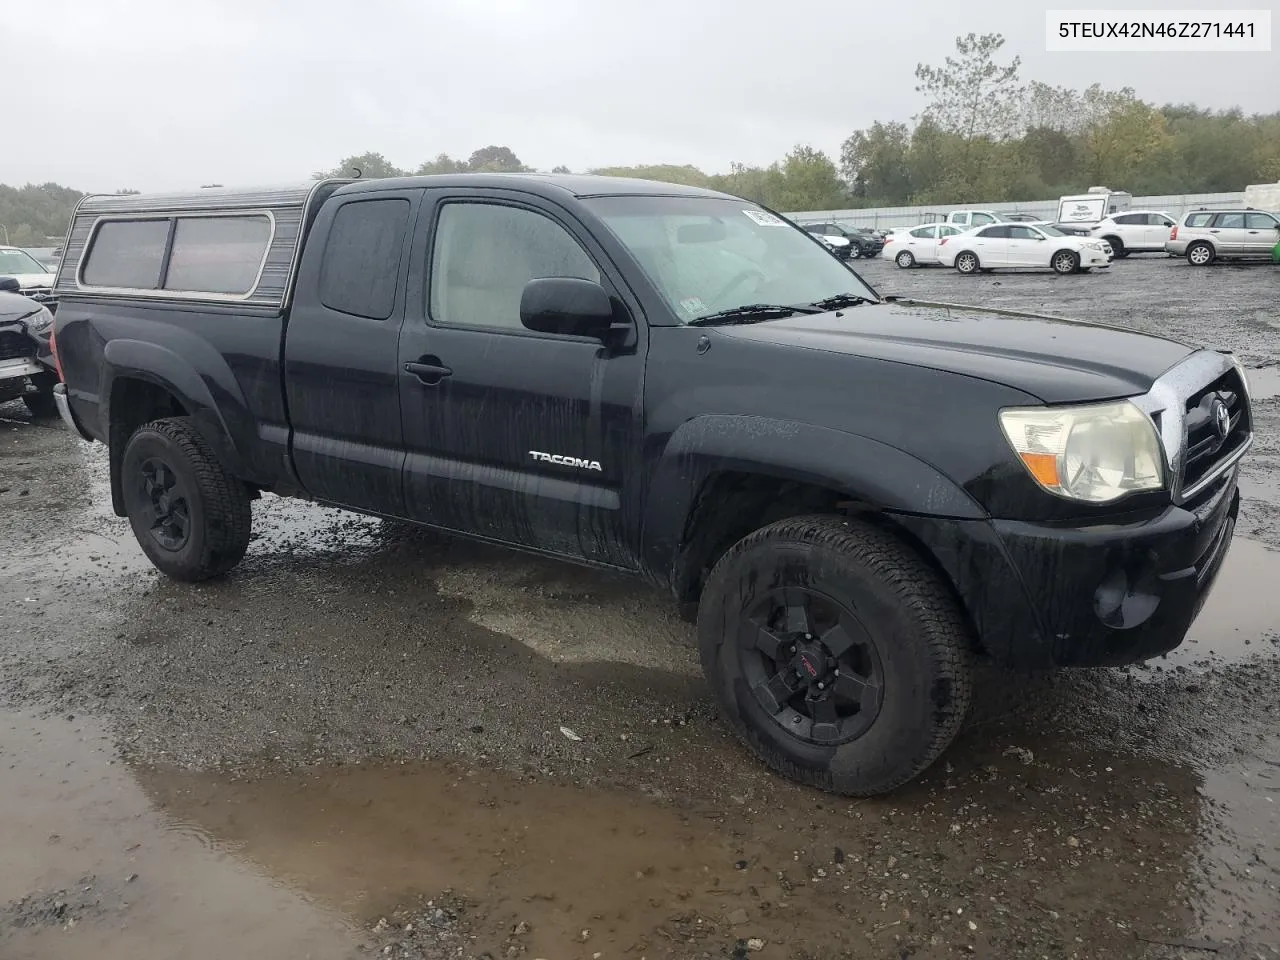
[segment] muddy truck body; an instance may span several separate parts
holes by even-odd
[[[265,492],[298,497],[649,579],[695,620],[703,666],[725,718],[766,763],[793,778],[846,794],[880,794],[918,775],[951,743],[968,708],[976,660],[1029,669],[1131,663],[1178,646],[1207,596],[1230,542],[1238,509],[1237,466],[1254,439],[1245,372],[1230,355],[1110,327],[1039,316],[882,297],[794,223],[752,202],[704,190],[619,178],[480,174],[348,182],[320,181],[295,188],[85,198],[73,217],[56,283],[57,404],[70,428],[109,447],[111,501],[160,571],[189,582],[230,572],[249,546],[252,501]]]

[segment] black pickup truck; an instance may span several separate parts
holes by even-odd
[[[695,617],[705,673],[728,721],[770,766],[798,780],[854,795],[885,792],[919,774],[948,746],[965,717],[976,658],[1021,668],[1129,663],[1178,646],[1208,593],[1234,533],[1238,463],[1254,439],[1245,372],[1231,356],[1106,326],[882,297],[797,225],[754,203],[704,190],[627,179],[477,174],[358,182],[319,181],[294,189],[85,198],[75,212],[57,279],[57,403],[72,429],[109,447],[111,501],[160,571],[188,582],[229,572],[249,545],[252,500],[262,491],[305,498],[647,578]]]

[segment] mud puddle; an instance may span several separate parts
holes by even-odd
[[[1172,670],[1203,670],[1263,657],[1276,658],[1280,653],[1280,553],[1260,543],[1237,537],[1233,540],[1222,569],[1204,606],[1181,645],[1162,657],[1147,662],[1146,666],[1156,673]]]
[[[77,955],[146,960],[237,956],[347,958],[360,946],[395,957],[670,958],[746,956],[824,960],[854,956],[1138,956],[1142,938],[1169,940],[1184,935],[1191,918],[1184,901],[1200,818],[1196,776],[1186,768],[1032,741],[1033,750],[970,742],[933,775],[885,799],[849,801],[770,780],[714,802],[693,788],[674,802],[655,802],[625,790],[583,789],[563,780],[505,773],[473,764],[327,765],[302,771],[238,774],[114,763],[106,742],[86,721],[5,713],[0,714],[0,849],[6,850],[0,905],[0,956],[33,960]]]
[[[349,923],[223,851],[196,829],[182,827],[158,810],[126,768],[113,761],[109,743],[95,723],[79,718],[40,719],[31,714],[0,711],[0,824],[0,955],[9,960],[64,960],[69,957],[94,957],[103,960],[147,960],[180,956],[194,960],[223,960],[227,957],[311,957],[317,960],[346,960],[354,955],[360,937]]]
[[[1280,364],[1271,366],[1248,369],[1246,373],[1250,396],[1253,401],[1271,400],[1280,397]]]

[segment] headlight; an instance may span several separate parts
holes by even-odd
[[[41,334],[47,331],[53,323],[54,319],[53,315],[46,307],[42,307],[35,313],[23,319],[30,333]]]
[[[1030,474],[1043,489],[1068,499],[1096,503],[1110,502],[1136,491],[1161,489],[1164,485],[1164,462],[1156,429],[1150,418],[1129,400],[1084,406],[1011,408],[999,412],[1002,431]]]
[[[1250,389],[1246,369],[1243,364],[1236,355],[1230,353],[1230,359],[1238,374],[1244,387],[1245,396],[1250,396]]]
[[[1092,249],[1098,250],[1102,250],[1103,248],[1101,244],[1097,242],[1089,242],[1084,245]]]

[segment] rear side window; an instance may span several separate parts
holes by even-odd
[[[912,236],[919,238],[932,238],[935,234],[938,228],[931,226],[923,226],[909,231]]]
[[[247,216],[189,217],[178,218],[164,289],[171,291],[208,293],[243,296],[251,292],[256,285],[271,238],[272,222],[266,215]]]
[[[1212,217],[1211,213],[1195,213],[1187,216],[1184,226],[1191,227],[1203,227],[1208,225]]]
[[[1244,227],[1244,213],[1222,213],[1218,214],[1215,226],[1219,228],[1240,229]]]
[[[1012,235],[1012,229],[1007,226],[992,226],[980,231],[978,235],[988,238],[1010,238]]]
[[[1111,219],[1118,225],[1137,225],[1144,224],[1148,221],[1146,215],[1140,214],[1125,214],[1115,216]]]
[[[330,230],[321,267],[319,298],[328,309],[377,320],[386,320],[393,311],[404,237],[410,210],[409,200],[400,198],[347,202],[338,210]]]
[[[104,221],[98,225],[81,272],[81,280],[86,286],[107,287],[135,290],[153,290],[159,287],[164,257],[170,226],[170,219]]]

